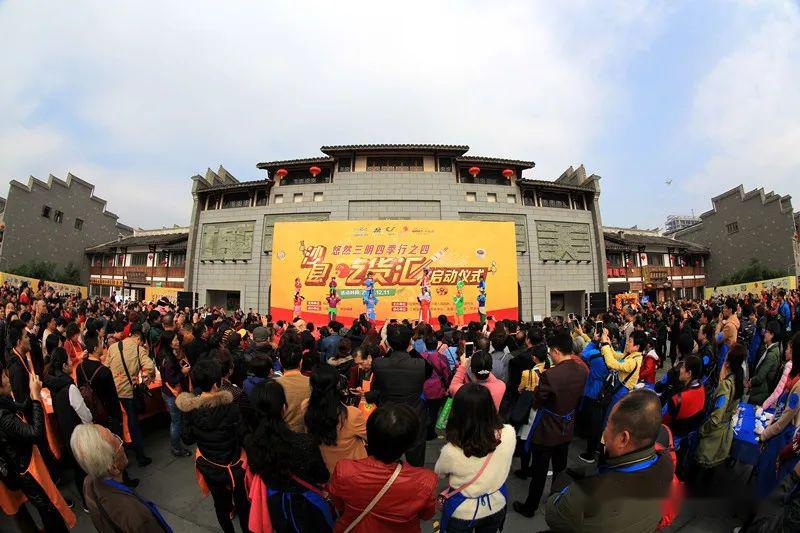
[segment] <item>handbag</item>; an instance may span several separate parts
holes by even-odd
[[[146,411],[147,401],[151,396],[149,389],[146,384],[140,383],[134,384],[133,382],[125,361],[121,341],[119,341],[117,345],[119,351],[122,364],[127,378],[132,388],[133,400],[137,413],[142,413]],[[138,357],[138,350],[137,352],[137,359]],[[141,368],[141,362],[139,362],[140,366]]]
[[[615,371],[610,372],[601,388],[599,400],[604,410],[609,406],[616,394],[625,386],[631,378],[638,370],[641,361],[637,361],[635,368],[622,381],[619,377],[619,373]]]
[[[359,515],[347,526],[343,533],[350,533],[371,511],[374,507],[382,498],[393,484],[401,472],[402,467],[402,463],[398,463],[395,469],[385,484]]]
[[[529,417],[529,413],[533,403],[534,394],[533,391],[527,389],[520,392],[518,397],[515,403],[512,407],[509,413],[509,421],[511,425],[518,428],[519,427],[527,422]],[[531,369],[529,374],[528,385],[529,389],[532,385],[533,372],[540,373],[535,369]]]
[[[441,511],[447,499],[461,492],[478,480],[485,470],[494,452],[489,452],[480,468],[473,478],[455,489],[446,489],[437,496],[436,505],[437,510]]]

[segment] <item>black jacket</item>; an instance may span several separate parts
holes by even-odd
[[[202,455],[207,459],[219,464],[228,464],[237,460],[240,454],[244,426],[238,406],[233,403],[233,395],[227,391],[221,390],[205,396],[188,393],[180,393],[176,399],[176,406],[182,413],[182,439],[185,445],[191,445],[196,443]]]
[[[521,376],[524,371],[532,369],[534,365],[532,354],[533,348],[524,347],[511,353],[511,358],[508,364],[508,379],[504,396],[504,400],[513,405],[519,395],[518,387],[521,381]]]
[[[409,353],[395,351],[385,357],[374,360],[372,368],[373,372],[373,379],[370,392],[366,393],[366,401],[380,405],[393,403],[407,405],[421,412],[423,407],[421,396],[424,382],[432,373],[432,367],[423,359],[419,357],[412,357]]]
[[[54,414],[58,423],[59,433],[64,443],[68,444],[73,431],[81,421],[78,415],[72,406],[69,400],[69,390],[73,382],[71,376],[62,374],[58,376],[49,376],[45,377],[44,385],[49,389],[51,396]]]
[[[104,407],[108,415],[117,422],[122,422],[122,414],[119,399],[113,377],[110,369],[98,361],[86,359],[79,364],[76,370],[77,382],[77,386],[80,387],[91,381],[91,386],[95,394]]]
[[[8,357],[7,365],[10,383],[15,400],[19,402],[23,402],[28,398],[30,393],[29,386],[29,373],[27,369],[27,361],[23,364],[18,355],[13,350],[9,350],[7,355]]]
[[[1,397],[0,402],[0,456],[6,463],[10,473],[18,474],[24,472],[30,463],[33,444],[44,435],[44,413],[40,402],[27,400],[24,404],[15,403],[9,397]],[[23,412],[32,411],[32,423],[28,424],[19,417],[17,413]]]

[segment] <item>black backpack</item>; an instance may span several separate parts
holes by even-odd
[[[97,368],[90,378],[86,376],[84,364],[79,365],[85,382],[78,388],[81,394],[87,407],[92,415],[93,423],[101,425],[107,425],[109,418],[107,410],[96,394],[92,386],[92,383],[97,374],[103,367],[102,365]]]
[[[627,374],[624,378],[620,378],[618,371],[610,371],[604,382],[600,392],[599,400],[604,409],[608,407],[616,395],[622,388],[626,386],[634,374],[638,371],[641,361],[641,354],[640,359],[636,364],[634,370]]]

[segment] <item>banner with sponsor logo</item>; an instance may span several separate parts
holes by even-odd
[[[765,291],[770,291],[774,288],[782,288],[786,290],[795,289],[797,285],[797,279],[793,276],[784,277],[732,285],[705,288],[705,298],[707,299],[719,296],[733,296],[750,293],[758,295]]]
[[[80,294],[81,298],[86,298],[88,293],[88,287],[61,283],[50,281],[45,281],[46,286],[52,287],[57,293],[63,293]],[[18,286],[23,282],[27,282],[35,292],[38,286],[39,279],[2,272],[0,272],[0,284],[7,282],[11,285]]]
[[[460,284],[464,302],[464,323],[478,319],[479,282],[485,277],[485,312],[497,320],[518,317],[517,265],[515,231],[513,222],[494,222],[427,220],[379,220],[371,221],[286,222],[275,224],[273,246],[270,302],[273,319],[292,320],[297,309],[301,317],[319,324],[327,323],[331,290],[335,291],[337,320],[347,325],[369,309],[364,301],[370,271],[374,285],[374,314],[379,323],[391,318],[417,320],[420,316],[421,285],[427,268],[426,284],[430,287],[430,322],[435,324],[437,315],[446,314],[452,322],[456,311],[455,298]]]

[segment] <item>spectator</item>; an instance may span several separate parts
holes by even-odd
[[[221,379],[221,367],[215,359],[202,359],[192,368],[191,375],[194,386],[201,391],[199,395],[180,393],[175,402],[178,409],[183,413],[182,440],[186,445],[197,444],[196,460],[195,464],[202,490],[206,495],[209,491],[213,498],[216,515],[221,528],[226,533],[234,533],[232,518],[237,513],[242,531],[247,531],[250,506],[244,481],[245,473],[244,465],[245,457],[242,449],[243,427],[240,411],[229,392],[218,390]]]
[[[320,345],[320,350],[323,361],[327,361],[329,358],[333,358],[338,352],[338,346],[343,337],[340,335],[343,325],[335,320],[330,322],[328,327],[330,334],[322,338],[319,343]]]
[[[406,404],[390,402],[372,412],[367,422],[367,437],[369,444],[369,457],[357,460],[345,459],[339,461],[334,470],[329,487],[331,495],[341,514],[333,530],[338,533],[349,529],[350,533],[415,533],[421,531],[420,520],[428,520],[434,516],[437,481],[436,475],[431,471],[400,462],[401,456],[418,443],[420,433],[424,431],[418,413]]]
[[[667,401],[667,410],[663,417],[663,423],[669,426],[676,438],[684,437],[697,430],[703,421],[705,413],[705,390],[700,381],[702,366],[700,359],[696,356],[690,354],[679,367],[678,374],[678,385],[677,392]]]
[[[492,373],[493,361],[491,355],[484,351],[477,351],[470,359],[462,354],[460,363],[452,380],[449,387],[450,396],[454,396],[463,385],[467,383],[477,383],[489,389],[493,399],[496,408],[499,412],[501,403],[506,389],[505,383],[496,378]]]
[[[83,484],[83,490],[93,525],[99,532],[142,533],[172,533],[171,528],[153,503],[145,500],[132,489],[123,484],[123,474],[128,463],[121,438],[104,427],[94,424],[84,424],[75,428],[70,441],[70,448],[81,469],[88,474]]]
[[[587,446],[585,452],[579,454],[579,459],[587,463],[594,463],[598,449],[603,428],[603,418],[604,412],[601,400],[601,392],[609,372],[603,355],[600,350],[602,331],[595,330],[591,340],[586,346],[581,355],[589,368],[583,394],[582,407],[583,411],[582,416],[585,426]]]
[[[373,361],[373,378],[370,391],[364,396],[368,402],[381,406],[392,404],[401,404],[409,406],[418,416],[420,421],[424,421],[426,412],[421,398],[424,383],[434,370],[423,358],[413,357],[408,353],[411,347],[411,331],[407,326],[400,324],[392,324],[387,327],[387,341],[392,351],[389,355]],[[426,432],[425,423],[418,425],[419,434],[414,445],[406,451],[406,461],[413,466],[423,466],[425,458]]]
[[[288,407],[285,390],[277,381],[268,381],[256,386],[253,392],[253,405],[260,415],[258,426],[246,439],[249,474],[253,475],[255,484],[250,484],[250,496],[253,506],[254,521],[266,513],[255,511],[266,502],[271,529],[278,532],[299,531],[327,532],[332,530],[333,518],[331,510],[321,495],[320,486],[330,478],[319,449],[309,435],[292,431],[286,422],[284,414]],[[260,527],[266,525],[258,521]]]
[[[780,343],[783,335],[780,325],[777,321],[772,321],[767,324],[764,335],[764,350],[757,361],[752,375],[748,383],[750,392],[748,402],[757,405],[763,404],[769,396],[775,383],[779,380],[779,376],[782,356]]]
[[[300,346],[290,345],[283,348],[280,354],[280,360],[283,370],[283,375],[275,380],[284,388],[287,404],[287,408],[284,417],[289,428],[295,432],[305,432],[303,418],[302,403],[310,397],[310,391],[309,378],[301,373],[299,368],[302,358]]]
[[[571,482],[566,475],[555,477],[547,505],[545,518],[550,529],[556,532],[587,532],[606,531],[620,533],[636,533],[656,530],[662,515],[662,500],[668,495],[673,474],[673,464],[666,452],[655,452],[654,445],[660,429],[660,402],[652,391],[642,390],[625,395],[612,409],[603,436],[606,452],[597,475]]]
[[[172,455],[176,457],[187,457],[192,454],[181,445],[182,421],[181,411],[176,407],[176,398],[183,391],[188,391],[188,376],[190,369],[188,362],[178,357],[178,353],[181,349],[180,337],[172,330],[167,329],[162,332],[159,338],[158,356],[157,360],[162,382],[161,394],[170,417],[170,445]]]
[[[447,497],[442,513],[441,531],[475,531],[492,533],[502,529],[507,510],[507,495],[506,480],[509,474],[516,443],[516,433],[511,425],[503,425],[487,389],[476,384],[468,384],[460,388],[454,399],[446,431],[447,444],[442,448],[434,469],[438,475],[446,477],[449,488],[445,493]]]
[[[538,410],[537,417],[528,436],[527,446],[532,452],[532,475],[527,498],[524,503],[519,501],[514,502],[514,510],[526,517],[532,517],[537,511],[551,464],[554,478],[566,468],[569,443],[573,437],[575,414],[582,396],[588,372],[585,366],[573,359],[573,342],[569,333],[561,332],[554,335],[550,343],[550,356],[554,365],[544,373],[534,394],[533,405]]]
[[[439,411],[447,397],[448,388],[452,375],[445,355],[438,351],[438,342],[431,329],[422,339],[424,346],[421,356],[432,367],[432,372],[423,385],[423,391],[427,412],[427,422],[426,437],[428,441],[436,439],[435,427]]]
[[[251,352],[251,356],[248,362],[249,375],[244,381],[242,389],[249,400],[255,386],[267,380],[270,376],[273,370],[273,362],[271,358],[263,352]]]
[[[137,324],[131,328],[131,336],[109,347],[107,357],[107,363],[114,377],[118,396],[126,412],[128,427],[139,466],[143,467],[149,465],[152,461],[144,452],[143,436],[141,432],[133,389],[141,381],[140,374],[144,374],[144,384],[155,378],[155,367],[148,354],[141,330],[141,326]]]

